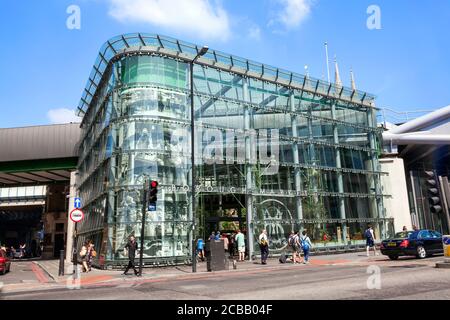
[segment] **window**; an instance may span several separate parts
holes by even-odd
[[[431,233],[427,230],[423,230],[425,231],[421,231],[418,238],[421,239],[423,239],[432,238],[432,237]]]
[[[436,239],[437,238],[442,238],[442,235],[438,232],[434,231],[430,231],[431,237]]]

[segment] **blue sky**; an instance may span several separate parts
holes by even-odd
[[[450,43],[447,39],[450,28],[450,1],[434,0],[426,2],[417,0],[245,0],[69,0],[16,1],[1,1],[0,8],[0,35],[3,42],[0,63],[0,111],[0,128],[66,122],[73,118],[71,111],[76,107],[99,49],[106,40],[118,34],[133,32],[158,33],[174,37],[275,66],[302,73],[307,63],[311,77],[321,78],[326,75],[324,41],[328,41],[331,64],[336,54],[344,84],[349,85],[351,68],[353,68],[358,89],[377,95],[377,107],[386,107],[398,110],[434,109],[450,104]],[[381,29],[370,30],[367,26],[367,8],[375,3],[381,10]],[[70,30],[65,24],[70,15],[66,12],[69,5],[77,5],[81,11],[80,29]]]

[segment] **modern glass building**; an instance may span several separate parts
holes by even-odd
[[[98,265],[120,264],[124,262],[123,248],[129,235],[144,237],[144,257],[148,264],[188,262],[191,250],[191,240],[200,237],[207,238],[212,231],[232,232],[239,228],[246,233],[250,254],[259,252],[256,239],[262,228],[267,229],[271,240],[271,254],[280,253],[286,245],[286,237],[291,230],[308,230],[316,248],[359,244],[364,243],[362,234],[368,223],[372,223],[379,237],[389,232],[392,221],[385,218],[378,160],[381,133],[376,125],[376,109],[372,95],[213,50],[192,62],[202,48],[172,38],[148,34],[129,34],[112,38],[102,47],[81,99],[79,111],[83,116],[78,168],[78,192],[83,201],[86,218],[78,227],[78,245],[87,238],[93,239],[100,250]],[[143,181],[147,178],[159,181],[157,212],[147,212],[145,234],[141,235]],[[196,181],[195,212],[192,212],[191,141],[191,98],[194,104]],[[193,83],[190,82],[190,67],[193,63]]]

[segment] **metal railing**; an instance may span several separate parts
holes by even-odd
[[[389,108],[385,108],[381,107],[377,115],[377,123],[382,124],[386,129],[387,123],[396,124],[394,125],[402,124],[420,117],[425,115],[431,112],[435,111],[435,109],[420,110],[406,111],[397,111]]]

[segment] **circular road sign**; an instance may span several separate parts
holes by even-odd
[[[84,212],[79,209],[75,209],[70,212],[70,218],[73,222],[77,223],[83,220],[84,218]]]

